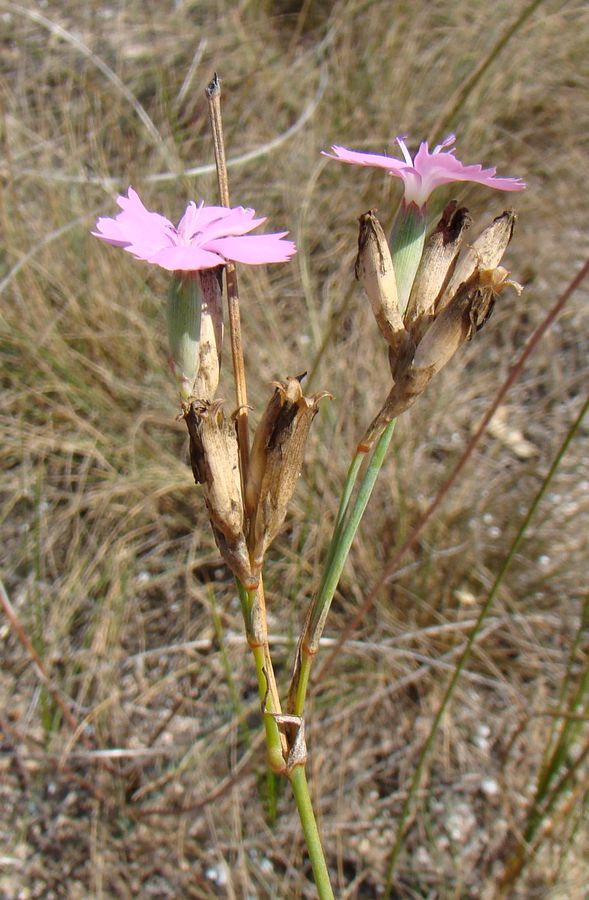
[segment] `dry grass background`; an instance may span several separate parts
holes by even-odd
[[[301,250],[292,265],[242,272],[241,287],[250,399],[258,416],[271,380],[309,369],[312,389],[328,388],[337,399],[321,410],[286,530],[273,549],[266,583],[280,679],[286,684],[296,635],[318,574],[349,455],[388,387],[385,350],[353,276],[357,216],[373,205],[390,221],[398,187],[377,172],[336,165],[318,155],[333,142],[384,152],[398,133],[438,138],[455,129],[460,156],[527,179],[529,191],[511,198],[470,185],[453,192],[483,224],[514,201],[520,217],[507,264],[527,288],[522,298],[504,295],[491,323],[403,419],[336,597],[326,634],[336,638],[448,474],[524,342],[587,253],[588,9],[584,3],[540,1],[441,133],[430,134],[456,92],[527,4],[416,2],[153,2],[12,4],[0,1],[1,76],[0,277],[2,353],[2,564],[5,589],[55,685],[72,699],[75,717],[88,723],[92,747],[128,753],[93,757],[59,714],[9,623],[0,621],[2,747],[0,897],[244,897],[283,898],[314,896],[290,792],[265,776],[253,666],[244,646],[236,591],[219,558],[186,459],[186,444],[166,363],[164,309],[166,276],[89,237],[96,214],[113,215],[115,193],[132,183],[148,204],[177,220],[188,198],[217,199],[214,173],[181,174],[213,161],[203,89],[215,69],[222,75],[228,156],[254,155],[230,168],[232,199],[270,216],[271,229],[289,228]],[[511,440],[488,434],[441,510],[313,695],[308,719],[311,780],[339,897],[378,897],[408,780],[441,698],[449,669],[535,492],[583,399],[589,344],[586,290],[579,290],[542,343],[503,408],[507,423],[529,441],[527,459]],[[494,897],[509,835],[521,828],[559,695],[586,590],[589,460],[577,438],[528,533],[442,726],[396,874],[395,897]],[[567,815],[555,816],[540,852],[513,887],[513,897],[587,897],[586,770],[580,769]],[[589,651],[585,632],[576,673]],[[222,395],[233,396],[228,370]]]

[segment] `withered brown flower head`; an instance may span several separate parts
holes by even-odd
[[[195,482],[202,484],[205,500],[215,539],[222,557],[233,572],[248,589],[255,588],[259,579],[252,574],[244,531],[244,513],[237,439],[234,420],[226,418],[222,408],[223,401],[218,400],[213,402],[199,401],[184,405],[184,416],[190,436],[190,456]]]
[[[435,375],[452,357],[463,343],[481,329],[491,315],[496,297],[509,285],[521,294],[521,286],[509,279],[509,273],[499,265],[512,236],[515,219],[514,211],[506,211],[492,222],[471,245],[465,245],[465,236],[471,220],[467,210],[452,203],[447,206],[437,227],[427,240],[413,284],[405,314],[402,318],[397,304],[393,267],[386,238],[372,210],[360,219],[359,251],[356,266],[356,274],[363,284],[381,331],[389,346],[389,357],[393,386],[384,405],[364,436],[361,445],[368,449],[386,424],[406,410],[425,389]]]
[[[259,573],[265,552],[281,528],[301,469],[305,447],[311,424],[318,410],[318,402],[331,394],[323,390],[307,398],[302,394],[301,381],[303,376],[289,378],[284,382],[274,382],[275,389],[255,433],[246,482],[246,510],[249,523],[248,543],[253,573]]]

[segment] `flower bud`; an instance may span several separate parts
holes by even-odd
[[[190,459],[196,483],[201,483],[216,543],[223,558],[232,571],[249,591],[257,586],[258,579],[252,575],[243,529],[244,519],[237,438],[234,422],[225,418],[222,408],[222,401],[186,403],[184,413],[190,437]]]
[[[259,574],[265,552],[278,533],[284,521],[301,469],[305,447],[311,424],[318,410],[319,401],[330,394],[324,390],[308,398],[304,397],[300,384],[301,378],[289,377],[285,383],[275,383],[275,390],[255,432],[246,482],[246,511],[250,521],[248,542],[253,572]]]

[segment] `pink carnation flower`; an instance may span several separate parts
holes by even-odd
[[[453,145],[456,137],[451,134],[430,153],[427,142],[422,142],[416,155],[412,158],[406,145],[404,136],[395,138],[405,159],[354,151],[336,145],[332,147],[333,154],[323,153],[328,157],[351,164],[384,168],[392,175],[399,177],[403,180],[405,189],[404,198],[407,204],[414,202],[420,207],[424,205],[435,188],[443,184],[460,181],[480,183],[492,188],[507,191],[521,191],[527,186],[521,179],[497,177],[495,167],[485,169],[479,164],[465,165],[455,157]]]
[[[177,228],[165,217],[146,208],[133,188],[129,187],[127,196],[118,196],[117,202],[121,210],[115,218],[99,218],[92,234],[111,244],[121,247],[136,257],[171,271],[192,271],[211,268],[233,261],[252,265],[286,261],[297,251],[294,242],[282,240],[288,232],[252,236],[246,233],[265,222],[265,218],[255,218],[255,210],[240,207],[232,208],[200,205],[190,202]]]

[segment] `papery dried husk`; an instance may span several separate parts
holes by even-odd
[[[446,207],[436,228],[426,241],[420,263],[416,274],[404,319],[406,327],[410,330],[417,345],[432,318],[436,301],[447,285],[453,273],[459,253],[472,220],[466,208],[457,208],[457,201],[451,201]]]
[[[258,582],[251,570],[244,532],[244,516],[239,463],[238,445],[234,421],[225,417],[222,407],[222,401],[211,402],[192,402],[184,406],[184,414],[190,437],[190,458],[195,481],[203,486],[203,492],[216,543],[223,558],[232,571],[249,590],[254,589]]]
[[[497,295],[509,285],[521,294],[521,286],[508,279],[509,273],[502,267],[490,270],[477,270],[462,284],[450,302],[436,317],[417,348],[411,364],[403,371],[397,372],[398,376],[383,406],[367,430],[358,447],[365,451],[369,449],[387,424],[408,409],[426,388],[434,376],[452,357],[463,343],[484,326],[491,314]]]
[[[495,299],[505,287],[510,286],[521,292],[520,286],[508,279],[509,272],[501,266],[493,269],[476,270],[467,281],[461,284],[457,292],[447,305],[436,317],[417,349],[414,359],[415,368],[433,368],[435,374],[445,365],[463,343],[484,326],[493,311]]]
[[[200,327],[199,368],[192,389],[192,394],[196,400],[213,401],[218,386],[220,373],[223,336],[223,307],[221,266],[213,269],[203,270],[198,273],[202,294]]]
[[[361,282],[368,297],[380,331],[391,349],[391,356],[405,357],[410,353],[409,346],[412,342],[405,328],[399,307],[395,275],[390,251],[385,234],[372,209],[358,218],[360,225],[358,243],[358,251],[355,267],[356,278]]]
[[[489,225],[472,244],[463,249],[448,284],[436,306],[436,313],[442,310],[450,301],[462,283],[468,280],[476,270],[494,270],[501,261],[513,234],[516,217],[514,210],[506,210]]]
[[[261,568],[265,552],[281,528],[300,473],[305,447],[311,424],[318,410],[318,404],[321,399],[330,395],[324,390],[308,398],[303,395],[299,377],[290,377],[283,383],[275,383],[275,390],[255,432],[246,482],[246,510],[250,521],[248,542],[253,573],[258,574]]]

